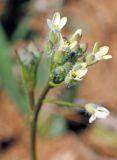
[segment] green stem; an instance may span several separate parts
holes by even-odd
[[[50,100],[46,99],[42,101],[45,103],[50,103],[55,104],[62,105],[70,107],[77,107],[84,108],[81,104],[75,103],[77,104],[73,103],[72,103],[64,101],[54,100]]]
[[[58,87],[64,85],[64,82],[60,83],[61,84],[56,84],[51,81],[50,80],[49,84],[54,87]]]
[[[31,137],[31,141],[32,145],[30,146],[32,146],[31,151],[32,149],[32,160],[37,160],[36,151],[36,136],[37,128],[38,116],[43,103],[43,101],[45,98],[50,89],[52,88],[49,84],[48,82],[47,85],[43,91],[39,99],[38,100],[34,113],[34,115],[32,125],[32,129],[31,133],[32,133]]]
[[[30,90],[28,94],[29,94],[28,97],[30,106],[33,111],[34,109],[34,104],[35,106],[34,101],[34,90]]]

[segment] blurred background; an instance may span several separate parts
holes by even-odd
[[[48,29],[46,21],[47,18],[51,18],[54,12],[59,11],[63,17],[64,16],[68,17],[68,22],[63,31],[64,35],[67,36],[72,33],[78,28],[82,28],[83,32],[82,42],[88,42],[90,51],[97,40],[102,45],[108,45],[110,48],[110,54],[114,57],[110,60],[101,62],[92,67],[86,77],[80,85],[67,89],[63,87],[54,89],[49,93],[48,98],[51,98],[76,102],[83,104],[90,102],[102,105],[108,108],[111,112],[109,117],[105,120],[98,120],[94,123],[90,125],[88,123],[88,117],[86,117],[84,113],[78,112],[76,108],[68,109],[65,107],[48,104],[44,104],[43,108],[39,117],[38,135],[37,144],[37,151],[39,159],[44,160],[117,160],[117,81],[117,57],[116,53],[117,47],[117,1],[105,0],[107,1],[97,0],[29,0],[0,0],[0,160],[30,160],[30,128],[29,123],[30,117],[25,114],[29,112],[25,104],[25,94],[23,89],[19,64],[17,62],[16,56],[14,52],[17,48],[24,46],[30,41],[34,41],[39,47],[40,51],[42,51],[44,44],[48,37]],[[44,54],[38,73],[38,82],[35,96],[37,98],[45,85],[48,77],[48,65],[46,57],[46,54]]]

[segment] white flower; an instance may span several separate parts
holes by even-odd
[[[49,27],[52,31],[57,32],[61,30],[65,25],[67,21],[67,18],[65,17],[60,18],[60,14],[57,12],[56,12],[53,17],[52,20],[48,19],[47,18],[47,23]]]
[[[110,113],[109,110],[108,110],[105,108],[101,106],[94,104],[86,104],[85,109],[86,107],[87,113],[88,111],[91,115],[91,117],[89,119],[89,123],[91,123],[97,118],[105,119],[109,114]]]
[[[103,59],[111,59],[112,57],[112,56],[108,54],[109,48],[108,46],[103,46],[99,48],[98,42],[97,44],[96,42],[93,49],[93,53],[95,57],[95,61],[99,61]]]
[[[75,65],[74,65],[72,69],[71,71],[70,69],[70,71],[67,75],[65,79],[65,84],[69,87],[74,85],[78,82],[76,81],[81,81],[86,74],[87,74],[88,70],[86,67],[88,65],[85,63],[79,63]]]
[[[59,47],[58,50],[60,51],[64,51],[68,50],[72,51],[76,46],[77,45],[77,41],[75,41],[71,42],[71,43],[66,40],[65,41],[60,33],[60,35]]]
[[[82,80],[83,77],[87,74],[88,70],[88,68],[86,68],[86,63],[82,63],[80,64],[76,64],[70,72],[70,75],[71,79],[78,81]]]
[[[62,50],[66,50],[70,51],[68,50],[73,51],[74,50],[78,43],[81,38],[82,34],[82,30],[80,29],[79,29],[70,37],[72,38],[68,38],[70,39],[64,41],[61,35],[61,41],[59,42],[63,42],[59,44],[61,44],[59,48],[62,48]]]

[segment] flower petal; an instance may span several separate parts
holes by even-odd
[[[95,112],[97,118],[106,118],[109,114],[110,113],[109,110],[105,109],[107,108],[101,107],[97,107],[96,111]]]
[[[59,26],[60,29],[62,29],[65,25],[67,22],[67,17],[63,17],[60,21]]]
[[[85,68],[87,65],[87,63],[83,62],[82,61],[81,66]]]
[[[81,77],[80,79],[77,75],[76,79],[75,77],[74,80],[79,81],[83,80],[82,79]]]
[[[58,26],[60,22],[60,13],[58,12],[56,12],[53,17],[52,22],[55,26]]]
[[[112,57],[112,55],[105,55],[104,54],[103,59],[108,60],[106,59],[111,59]]]
[[[89,103],[85,105],[85,108],[88,113],[92,115],[95,111],[96,107],[96,104],[92,103]]]
[[[52,26],[52,21],[49,19],[47,19],[47,21],[48,27],[52,30],[53,29]]]
[[[77,29],[79,30],[76,30],[74,34],[73,35],[73,36],[80,35],[81,37],[82,33],[82,29]]]
[[[75,41],[69,45],[70,49],[72,49],[77,45],[77,41]]]
[[[86,74],[88,71],[88,69],[86,68],[82,69],[80,69],[76,71],[77,76],[73,79],[77,80],[81,79],[82,80],[81,78],[86,75]]]
[[[91,123],[96,119],[96,115],[95,114],[91,114],[93,115],[89,118],[89,123]]]
[[[108,53],[109,49],[109,47],[108,46],[104,46],[100,48],[99,51],[102,55],[106,55]]]

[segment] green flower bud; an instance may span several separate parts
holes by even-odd
[[[50,39],[53,44],[57,43],[58,37],[56,32],[51,31],[50,34]]]
[[[69,72],[72,67],[72,63],[71,62],[67,62],[63,65],[66,71],[66,73]]]
[[[58,84],[64,81],[66,74],[66,70],[64,66],[58,66],[58,68],[57,66],[53,72],[53,77],[52,75],[53,79],[52,77],[54,83],[57,84]]]
[[[22,49],[18,51],[18,57],[21,65],[23,78],[26,85],[28,89],[31,89],[35,87],[36,83],[36,77],[37,69],[40,58],[39,50],[36,47],[33,43],[30,43],[27,48]]]
[[[82,35],[82,31],[83,30],[79,29],[78,30],[77,29],[73,35],[72,35],[70,39],[69,38],[70,43],[73,43],[75,40],[76,42],[77,40],[78,44],[81,39]]]
[[[54,56],[54,62],[58,64],[63,64],[65,61],[65,52],[59,51],[57,51]]]
[[[45,48],[45,52],[50,55],[53,53],[53,45],[51,41],[50,40],[46,43]]]
[[[24,82],[28,89],[31,90],[34,88],[35,88],[36,83],[37,81],[36,77],[37,71],[37,66],[32,66],[29,71],[25,66],[22,66],[22,73]]]

